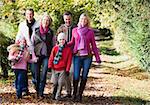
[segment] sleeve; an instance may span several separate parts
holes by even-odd
[[[96,44],[95,40],[94,33],[92,30],[90,36],[91,34],[91,40],[92,50],[94,53],[96,60],[97,63],[100,63],[101,62],[100,57],[98,52],[99,52],[97,47]]]
[[[53,46],[55,46],[57,41],[56,40],[56,36],[54,34],[52,39],[53,43],[52,42]]]
[[[16,58],[17,57],[13,54],[15,53],[9,52],[8,59],[9,60],[15,60]]]
[[[18,40],[21,39],[22,35],[23,35],[21,31],[21,23],[20,23],[18,28],[18,32],[17,33],[15,42],[16,42],[20,41]]]
[[[67,58],[68,56],[67,63],[66,71],[70,71],[70,69],[72,61],[72,52],[70,48],[68,48],[68,51]]]
[[[53,63],[55,55],[55,47],[54,47],[51,52],[48,63],[48,68],[53,68]]]

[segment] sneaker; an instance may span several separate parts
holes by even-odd
[[[55,95],[53,93],[51,97],[53,101],[54,99],[55,101]]]

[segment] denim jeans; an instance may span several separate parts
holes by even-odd
[[[28,63],[29,67],[30,71],[31,69],[32,78],[32,82],[35,86],[36,84],[35,72],[37,68],[35,67],[37,67],[35,63]]]
[[[16,78],[15,83],[17,97],[20,97],[18,98],[22,97],[22,92],[25,90],[23,89],[28,89],[28,83],[27,74],[27,70],[18,69],[14,69],[15,77]]]
[[[43,96],[44,89],[45,87],[47,74],[48,68],[48,57],[46,56],[40,56],[37,62],[36,64],[35,62],[35,66],[37,69],[35,71],[36,85],[37,96],[38,95]]]
[[[75,80],[79,80],[80,78],[81,67],[82,69],[83,67],[81,78],[85,80],[85,78],[86,80],[89,72],[89,71],[92,61],[92,55],[91,57],[85,56],[74,56],[74,62],[73,60],[74,68],[73,79]]]

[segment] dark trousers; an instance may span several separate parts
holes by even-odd
[[[35,63],[34,67],[36,68],[35,72],[36,86],[37,95],[43,96],[44,89],[45,87],[47,74],[48,68],[48,57],[46,56],[40,56],[37,63]]]
[[[22,96],[22,92],[26,90],[28,90],[28,81],[27,74],[27,70],[19,69],[14,69],[15,77],[16,78],[15,81],[16,93],[18,98],[21,98]]]

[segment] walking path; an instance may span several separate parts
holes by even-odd
[[[110,56],[102,55],[101,57],[103,62],[102,62],[100,66],[95,63],[92,64],[92,68],[90,70],[89,76],[85,91],[84,92],[83,102],[81,103],[75,103],[70,100],[72,99],[65,99],[62,101],[57,101],[51,100],[52,86],[51,82],[50,84],[50,79],[48,79],[47,84],[45,90],[45,98],[41,100],[42,99],[36,99],[35,96],[35,91],[31,83],[31,80],[29,80],[29,89],[31,94],[30,96],[26,96],[21,100],[17,100],[15,94],[15,89],[12,85],[12,78],[10,78],[9,83],[5,84],[0,83],[0,104],[5,105],[12,105],[16,104],[29,105],[150,105],[150,75],[146,73],[140,72],[139,73],[139,69],[135,64],[134,66],[133,60],[129,57],[124,55],[120,56]],[[65,91],[63,90],[62,94],[65,94]],[[50,73],[49,72],[48,77],[50,77]]]

